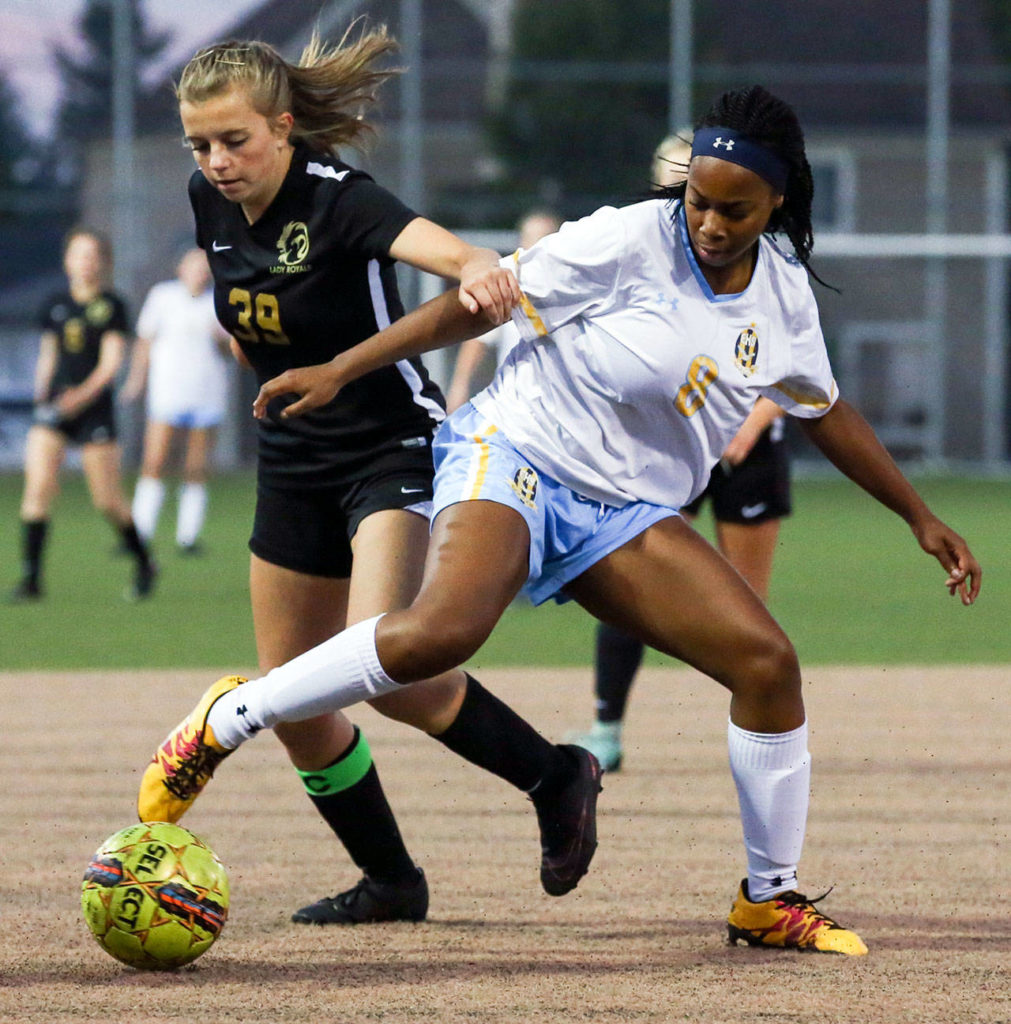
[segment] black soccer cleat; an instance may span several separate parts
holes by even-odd
[[[293,923],[324,925],[348,925],[400,921],[420,922],[426,919],[430,895],[424,873],[419,867],[417,882],[401,885],[375,882],[366,875],[352,888],[331,898],[324,898],[295,912],[291,918]]]
[[[562,896],[574,889],[587,871],[597,846],[596,815],[597,796],[601,791],[601,768],[593,754],[580,746],[562,744],[561,749],[575,760],[575,773],[565,785],[542,798],[533,797],[540,828],[542,853],[540,875],[542,886],[547,893],[554,896]]]
[[[43,592],[37,580],[26,577],[19,582],[10,592],[8,596],[8,603],[14,604],[34,602],[40,600],[43,596]]]
[[[138,561],[133,582],[127,591],[126,599],[132,601],[140,601],[146,599],[153,593],[159,572],[159,568],[152,557],[142,561]]]

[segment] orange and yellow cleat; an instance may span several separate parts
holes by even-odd
[[[142,822],[159,821],[176,823],[189,808],[210,779],[218,765],[232,752],[218,744],[206,721],[210,710],[217,699],[247,681],[241,676],[226,676],[214,683],[204,694],[194,709],[167,737],[155,753],[142,778],[138,799],[138,816]]]
[[[814,904],[824,897],[812,900],[793,890],[781,893],[766,901],[752,902],[749,897],[747,880],[743,880],[728,919],[728,937],[732,946],[741,940],[753,946],[764,946],[860,956],[868,952],[866,945],[856,933],[844,928],[815,908]]]

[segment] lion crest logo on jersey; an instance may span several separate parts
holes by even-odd
[[[280,263],[286,266],[295,266],[302,263],[308,255],[310,246],[308,228],[304,222],[293,221],[287,224],[277,242]]]
[[[112,315],[113,309],[111,302],[102,296],[89,302],[84,311],[84,315],[89,324],[98,327],[104,326],[110,319]]]
[[[531,467],[525,467],[516,471],[510,486],[525,505],[532,509],[536,509],[535,501],[538,483],[538,474]]]
[[[755,372],[759,348],[759,342],[758,335],[753,324],[738,334],[734,350],[735,364],[744,376],[749,377]]]

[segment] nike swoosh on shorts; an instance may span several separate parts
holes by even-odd
[[[741,516],[746,519],[754,518],[763,513],[767,508],[767,503],[762,502],[754,505],[741,506]]]

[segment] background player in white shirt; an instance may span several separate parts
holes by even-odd
[[[718,549],[766,602],[781,519],[790,514],[790,473],[782,409],[770,399],[761,396],[712,471],[707,488],[680,512],[691,523],[707,500],[711,504]],[[622,731],[629,693],[645,652],[641,641],[604,622],[597,623],[594,648],[594,722],[588,731],[568,733],[565,741],[583,746],[595,755],[604,771],[619,771],[623,760]],[[650,180],[654,189],[670,188],[686,178],[691,152],[692,128],[686,128],[662,140],[653,155]]]
[[[446,393],[447,411],[452,413],[471,398],[473,380],[489,353],[494,354],[496,368],[500,366],[519,339],[519,332],[510,320],[478,338],[469,339],[460,344],[452,378]],[[529,248],[542,238],[558,230],[562,220],[552,211],[535,209],[526,214],[520,221],[518,227],[518,244],[521,249]]]
[[[809,282],[811,177],[799,124],[791,108],[758,86],[722,95],[696,128],[688,183],[624,210],[605,209],[550,236],[513,261],[523,294],[513,316],[523,338],[487,390],[445,422],[437,438],[433,531],[422,589],[409,608],[363,621],[260,679],[218,681],[166,744],[192,741],[193,753],[176,760],[183,770],[206,754],[222,758],[259,730],[392,691],[472,658],[521,588],[537,603],[553,597],[576,600],[591,613],[707,674],[731,692],[728,750],[740,804],[747,868],[727,923],[730,941],[860,955],[867,949],[857,934],[836,924],[794,887],[806,826],[810,768],[800,668],[793,647],[760,598],[676,511],[704,488],[710,471],[760,395],[775,396],[837,467],[908,523],[918,544],[942,564],[947,590],[970,606],[979,593],[981,568],[964,541],[932,513],[856,410],[837,395]],[[254,412],[278,395],[300,395],[285,415],[304,415],[373,367],[481,333],[478,318],[447,293],[325,365],[289,371],[261,387]],[[789,236],[798,257],[786,257],[766,236],[779,229]],[[148,782],[165,772],[157,758],[148,769]]]
[[[176,279],[155,284],[146,297],[139,316],[134,354],[123,395],[127,401],[136,399],[147,385],[146,422],[141,473],[136,486],[132,508],[134,521],[142,537],[149,541],[155,533],[165,494],[163,476],[174,439],[180,431],[186,434],[182,482],[179,492],[175,542],[181,553],[196,553],[207,510],[207,478],[216,429],[226,413],[229,377],[228,336],[221,328],[215,314],[209,266],[203,250],[194,247],[183,254],[176,267]]]

